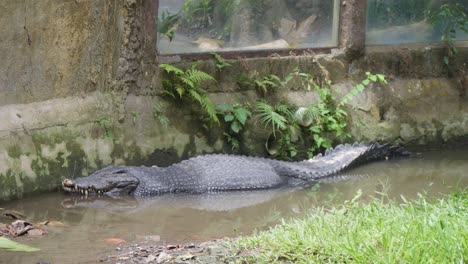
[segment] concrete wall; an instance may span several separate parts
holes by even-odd
[[[56,189],[62,180],[88,174],[94,170],[110,164],[147,165],[165,165],[200,153],[223,152],[229,149],[223,140],[221,128],[216,127],[208,129],[199,123],[198,114],[191,105],[176,103],[162,96],[161,78],[155,49],[156,27],[156,0],[85,0],[65,1],[59,0],[25,1],[6,0],[0,2],[1,22],[0,56],[3,60],[0,71],[0,201],[21,196],[26,193]],[[468,134],[467,83],[466,71],[450,77],[442,62],[443,48],[424,46],[362,49],[362,21],[357,18],[362,10],[353,10],[352,0],[343,9],[341,48],[326,55],[301,54],[297,56],[255,58],[229,61],[233,66],[220,73],[212,60],[194,62],[217,78],[217,82],[209,87],[209,96],[216,102],[256,101],[258,94],[253,90],[239,87],[236,80],[240,73],[256,70],[263,74],[283,75],[296,66],[312,74],[323,74],[322,67],[328,72],[335,90],[348,90],[369,71],[387,74],[390,81],[389,86],[376,86],[355,98],[350,109],[350,129],[356,140],[381,140],[411,144],[424,144]],[[243,146],[244,153],[266,155],[263,146],[267,132],[257,127],[253,119],[248,125]],[[315,100],[315,93],[293,90],[284,90],[276,92],[273,99],[304,105]],[[168,127],[162,126],[154,115],[154,106],[160,106],[171,121]],[[468,48],[462,42],[457,64],[462,67],[468,56]],[[182,66],[187,66],[193,62],[177,62]]]
[[[0,94],[0,105],[21,104],[47,100],[53,98],[59,98],[87,93],[105,87],[113,66],[115,53],[119,48],[119,17],[120,7],[117,1],[61,1],[57,0],[27,1],[6,0],[0,2],[0,9],[2,14],[0,18],[1,28],[0,52],[2,59],[2,67],[0,67]]]

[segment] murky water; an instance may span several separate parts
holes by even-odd
[[[5,204],[0,207],[15,209],[24,212],[29,222],[41,222],[47,220],[62,221],[67,227],[50,227],[46,236],[29,240],[23,238],[19,241],[40,248],[41,251],[34,253],[16,253],[0,251],[0,263],[35,263],[42,261],[53,263],[94,263],[101,257],[114,251],[116,246],[108,245],[103,241],[107,238],[121,238],[130,243],[139,243],[146,240],[150,243],[187,243],[252,233],[255,229],[265,229],[277,223],[283,218],[302,217],[309,209],[317,206],[339,204],[344,200],[352,198],[360,188],[365,197],[385,191],[389,196],[398,198],[402,195],[409,198],[417,197],[417,193],[427,193],[432,196],[439,196],[468,186],[468,150],[453,151],[447,152],[429,152],[407,160],[392,161],[375,163],[357,168],[349,173],[352,177],[339,181],[331,181],[310,188],[299,190],[284,189],[267,191],[226,193],[215,195],[177,196],[168,195],[152,199],[75,199],[60,193],[47,194]]]

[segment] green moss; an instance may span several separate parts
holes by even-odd
[[[127,148],[126,146],[126,151],[128,155],[128,156],[125,160],[127,165],[132,165],[136,166],[137,165],[141,165],[142,160],[143,162],[144,157],[143,157],[141,149],[137,146],[135,142],[132,142]]]
[[[45,135],[41,134],[36,134],[32,136],[36,151],[35,156],[32,160],[31,167],[36,175],[36,179],[34,183],[30,183],[35,187],[25,187],[24,191],[28,192],[40,190],[52,190],[58,187],[61,181],[66,178],[73,178],[78,176],[82,176],[82,172],[86,167],[86,157],[85,153],[76,141],[76,134],[68,131],[66,133],[56,134],[49,134]],[[61,151],[57,153],[56,157],[52,158],[46,158],[41,156],[41,151],[44,146],[49,146],[52,148],[64,142],[65,142],[66,150],[65,152]],[[30,181],[29,177],[21,177],[21,181]]]
[[[115,144],[113,149],[111,153],[111,156],[113,160],[119,159],[124,157],[125,151],[124,147],[120,144]]]
[[[8,171],[4,174],[0,174],[0,187],[1,185],[0,192],[0,200],[4,199],[5,200],[18,195],[18,188],[14,174],[11,170],[6,170]]]
[[[16,159],[20,157],[22,153],[21,148],[17,145],[12,145],[7,148],[7,152],[10,157]]]
[[[19,176],[23,186],[21,190],[21,194],[24,193],[30,193],[39,191],[42,189],[39,189],[37,183],[36,185],[36,180],[34,180],[29,177],[23,173],[20,173]]]
[[[76,133],[68,132],[57,134],[36,134],[32,135],[32,141],[35,147],[35,153],[27,154],[31,159],[31,168],[36,176],[34,179],[22,172],[17,172],[9,169],[6,173],[0,175],[0,200],[5,200],[26,193],[41,191],[46,191],[56,189],[64,178],[73,178],[83,175],[84,170],[88,171],[86,155],[81,146],[76,141]],[[42,149],[46,146],[53,148],[60,144],[65,143],[66,150],[60,151],[52,158],[47,158],[42,156]],[[7,152],[10,157],[17,160],[23,154],[19,146],[13,145],[8,148]],[[16,177],[22,183],[18,187]]]
[[[83,175],[83,171],[88,169],[87,161],[87,157],[86,154],[82,148],[75,140],[71,140],[66,142],[66,148],[67,150],[70,154],[66,157],[68,166],[67,169],[67,174],[65,174],[72,177],[70,178],[73,178],[78,177]]]
[[[59,181],[55,178],[53,174],[50,173],[49,167],[49,163],[45,160],[44,161],[41,157],[37,157],[37,158],[32,160],[31,165],[32,170],[35,172],[36,176],[36,180],[34,184],[35,186],[35,190],[50,190],[57,186],[58,186]]]

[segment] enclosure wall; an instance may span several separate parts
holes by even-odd
[[[199,113],[193,104],[176,102],[164,95],[156,52],[157,24],[157,0],[133,0],[111,1],[99,0],[63,1],[56,0],[38,1],[22,1],[6,0],[0,2],[0,57],[3,63],[0,72],[0,201],[39,191],[56,190],[63,179],[86,175],[99,168],[112,164],[143,165],[164,165],[202,153],[230,152],[220,126],[207,129],[199,119]],[[459,66],[455,72],[448,70],[443,60],[446,49],[441,45],[390,46],[364,49],[365,31],[364,1],[341,1],[340,10],[341,17],[339,46],[325,54],[317,54],[313,51],[288,52],[288,56],[277,55],[259,58],[239,56],[227,62],[232,65],[220,71],[213,59],[198,61],[181,61],[177,56],[164,59],[184,69],[196,65],[216,78],[207,88],[209,97],[216,103],[253,102],[261,97],[256,90],[239,86],[238,78],[241,73],[256,71],[262,76],[274,74],[283,78],[295,67],[315,76],[326,74],[331,79],[333,91],[347,91],[362,79],[367,71],[385,74],[389,81],[388,86],[377,86],[354,98],[349,109],[350,130],[354,140],[378,140],[408,144],[432,144],[468,134],[467,84],[468,80],[466,65],[468,49],[466,43],[458,42],[459,53],[452,63]],[[247,125],[242,144],[242,153],[266,156],[264,146],[268,132],[253,118]],[[281,89],[267,98],[272,101],[306,105],[317,100],[313,91]],[[160,110],[169,118],[170,122],[166,128],[157,120]]]

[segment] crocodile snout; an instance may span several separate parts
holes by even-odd
[[[73,188],[75,187],[75,183],[72,180],[66,179],[62,182],[63,187]]]

